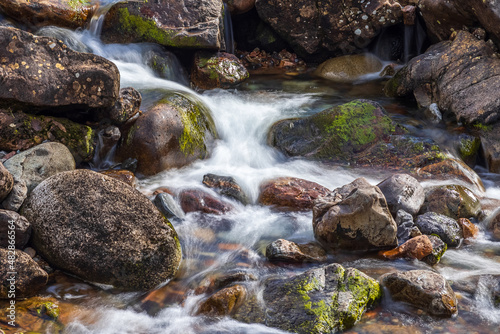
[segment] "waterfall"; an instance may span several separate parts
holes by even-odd
[[[93,15],[87,29],[94,36],[99,37],[101,34],[105,17],[114,4],[121,2],[123,0],[102,0],[97,6],[96,10]]]
[[[223,3],[224,9],[224,31],[225,51],[228,53],[234,54],[235,50],[234,43],[234,36],[232,22],[231,16],[227,5]]]

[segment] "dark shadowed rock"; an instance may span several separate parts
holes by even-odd
[[[479,200],[472,191],[465,187],[460,185],[448,185],[444,186],[440,186],[427,190],[425,202],[422,208],[421,212],[434,212],[440,214],[445,215],[454,219],[463,218],[476,218],[481,212],[481,204]]]
[[[403,210],[413,215],[418,213],[425,199],[425,193],[423,188],[417,180],[411,176],[406,174],[395,174],[377,185],[386,198],[389,209],[393,215],[396,215],[399,210]]]
[[[297,178],[287,177],[283,177],[264,182],[260,186],[260,193],[258,201],[260,204],[267,205],[272,205],[280,208],[292,210],[308,210],[313,208],[316,199],[322,196],[326,196],[330,191],[326,188],[317,183]]]
[[[32,243],[39,253],[52,265],[88,281],[112,285],[127,290],[148,290],[169,279],[176,273],[181,257],[181,248],[175,231],[171,225],[146,197],[136,190],[115,179],[87,170],[76,170],[55,175],[41,183],[31,194],[22,208],[22,212],[31,223],[33,228]]]
[[[237,57],[231,54],[222,52],[214,53],[206,51],[200,51],[195,54],[194,63],[191,69],[191,80],[196,87],[203,89],[226,88],[239,84],[249,77],[248,71]]]
[[[11,191],[13,187],[14,183],[14,181],[12,175],[4,166],[2,162],[0,162],[0,202],[4,200]]]
[[[406,272],[398,272],[385,275],[381,278],[383,284],[389,291],[394,300],[405,302],[422,309],[433,315],[450,317],[458,312],[458,302],[454,292],[444,277],[436,273],[425,270],[413,270]]]
[[[403,210],[398,210],[397,215],[396,213],[395,221],[398,227],[397,234],[398,242],[400,245],[405,242],[411,238],[412,231],[415,227],[412,215]]]
[[[195,189],[188,189],[182,191],[179,195],[179,199],[182,210],[186,213],[191,212],[201,212],[221,215],[231,210],[232,206],[213,196],[201,190]]]
[[[26,218],[13,211],[5,210],[0,209],[0,247],[7,248],[10,244],[9,240],[14,240],[14,244],[15,248],[19,249],[23,249],[28,242],[31,234],[31,227],[30,223],[26,219]],[[13,230],[9,226],[14,226],[15,231],[15,235],[13,235],[8,232]],[[15,236],[14,239],[9,239],[9,236]]]
[[[220,317],[227,316],[233,314],[244,301],[247,295],[246,288],[242,285],[236,285],[229,287],[225,288],[213,294],[201,303],[196,313],[207,316],[216,317]]]
[[[221,195],[229,197],[238,201],[244,204],[249,204],[249,198],[238,184],[234,178],[229,176],[221,176],[213,174],[207,174],[203,176],[203,184],[208,187],[211,188]]]
[[[139,110],[142,100],[141,94],[135,89],[131,87],[128,87],[120,89],[119,96],[114,105],[108,112],[107,118],[109,118],[113,124],[118,126],[125,123],[137,114]]]
[[[446,216],[432,212],[427,212],[427,213],[420,215],[416,218],[415,224],[423,234],[430,235],[434,234],[438,236],[450,247],[455,247],[459,246],[463,238],[462,231],[456,220]]]
[[[164,192],[165,193],[158,193],[153,201],[156,207],[168,218],[182,218],[185,216],[180,206],[173,197],[172,195]]]
[[[20,30],[0,27],[0,45],[7,46],[0,49],[0,79],[2,83],[2,89],[0,93],[0,105],[26,107],[33,111],[37,109],[50,109],[51,113],[64,112],[73,113],[78,110],[89,108],[108,108],[113,106],[119,94],[119,73],[117,67],[110,61],[94,54],[76,52],[70,49],[66,45],[54,38],[36,36]]]
[[[0,299],[13,299],[9,295],[13,289],[15,292],[15,298],[26,298],[36,295],[39,289],[46,285],[48,280],[48,274],[37,265],[29,255],[19,250],[11,251],[6,249],[0,248],[0,256],[2,260],[0,263],[0,279],[2,283],[0,285]],[[14,271],[18,273],[15,276],[9,273]],[[9,262],[13,258],[13,268]],[[13,281],[10,279],[14,277]]]
[[[481,127],[480,132],[481,148],[489,171],[493,173],[500,173],[500,125],[496,124],[491,127]]]
[[[266,247],[266,258],[271,261],[277,261],[297,263],[308,262],[322,262],[326,261],[326,252],[321,246],[315,243],[301,244],[282,239],[274,241]]]
[[[316,201],[313,210],[313,226],[315,238],[329,249],[347,249],[370,250],[388,248],[397,246],[397,226],[389,211],[385,198],[378,187],[370,185],[366,179],[358,178],[351,183],[336,189],[328,195],[320,198]]]
[[[378,282],[354,268],[345,268],[338,264],[330,264],[289,278],[279,279],[271,278],[264,282],[264,290],[262,296],[264,304],[257,300],[256,295],[249,296],[233,317],[240,321],[250,323],[261,323],[267,326],[298,333],[311,334],[327,333],[345,330],[354,326],[368,308],[375,304],[381,297],[382,293]]]

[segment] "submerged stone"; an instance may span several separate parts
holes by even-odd
[[[365,75],[382,71],[382,63],[376,56],[369,54],[364,54],[362,55],[348,55],[330,59],[320,64],[314,73],[316,75],[322,78],[337,82],[353,82],[360,79]]]

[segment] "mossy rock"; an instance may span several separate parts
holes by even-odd
[[[61,310],[58,302],[55,298],[39,297],[35,297],[22,301],[17,301],[15,306],[16,308],[16,328],[19,333],[51,333],[56,334],[63,333],[64,325],[59,321],[59,317]],[[9,301],[3,301],[0,305],[2,312],[0,312],[2,319],[7,319],[8,309],[7,309]]]
[[[191,73],[191,79],[195,86],[203,89],[226,88],[239,84],[249,77],[249,73],[239,59],[234,55],[227,53],[213,53],[206,51],[202,51],[195,54],[194,62]]]

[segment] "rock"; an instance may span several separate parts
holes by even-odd
[[[228,8],[232,16],[233,15],[242,14],[247,12],[254,8],[256,0],[224,0],[224,1]]]
[[[14,183],[13,177],[12,176],[10,172],[6,169],[2,163],[1,161],[0,163],[0,202],[4,200],[11,191],[13,187]]]
[[[249,76],[248,71],[237,57],[231,54],[222,52],[214,53],[206,51],[198,51],[194,57],[194,64],[191,68],[191,80],[196,87],[203,89],[228,88],[236,85],[246,80]]]
[[[307,262],[322,262],[326,261],[326,253],[322,247],[315,243],[303,244],[299,244],[283,239],[279,239],[266,246],[266,256],[269,261],[298,263]]]
[[[267,326],[298,333],[315,333],[313,334],[336,332],[351,328],[359,320],[366,310],[373,305],[381,298],[382,292],[378,282],[354,268],[344,268],[338,264],[332,264],[314,269],[292,277],[281,279],[268,279],[264,284],[262,297],[264,302],[259,302],[255,296],[248,297],[233,317],[237,320],[248,323],[262,323]]]
[[[464,239],[472,238],[476,238],[477,237],[480,229],[469,220],[465,218],[460,218],[459,220],[458,218],[458,223],[462,230],[462,232]]]
[[[40,182],[51,176],[61,172],[75,170],[75,162],[69,150],[65,145],[55,142],[48,142],[36,146],[20,153],[7,160],[4,165],[12,174],[14,178],[25,182],[29,194]]]
[[[500,119],[500,100],[498,92],[494,89],[500,82],[500,60],[494,57],[494,52],[484,41],[480,41],[469,33],[464,31],[459,31],[454,41],[444,41],[432,46],[425,53],[410,60],[407,66],[398,71],[394,77],[386,84],[385,91],[388,96],[399,97],[413,95],[420,106],[427,107],[435,102],[444,114],[453,114],[458,122],[488,124],[494,123]]]
[[[457,149],[459,156],[468,166],[472,168],[475,166],[479,156],[479,151],[482,145],[481,138],[477,137],[466,134],[461,134],[458,138],[458,145]]]
[[[184,218],[184,213],[179,205],[171,195],[167,193],[160,193],[155,196],[155,198],[153,202],[158,209],[164,214],[166,218]]]
[[[463,238],[462,231],[456,220],[446,216],[432,212],[427,212],[427,213],[420,215],[416,218],[415,224],[423,234],[430,235],[434,234],[438,236],[450,247],[455,247],[459,246]]]
[[[403,17],[400,4],[394,1],[385,1],[373,0],[368,2],[357,0],[349,0],[341,2],[333,1],[318,2],[313,0],[271,0],[267,1],[257,0],[255,5],[260,18],[268,24],[284,39],[290,44],[296,53],[302,56],[313,55],[325,52],[336,54],[353,54],[357,50],[361,50],[384,28],[403,21]]]
[[[155,106],[139,117],[131,127],[122,137],[122,141],[117,149],[117,158],[122,161],[132,157],[138,161],[136,173],[146,175],[152,175],[169,168],[178,168],[186,165],[200,158],[202,159],[208,156],[210,147],[217,134],[210,112],[201,102],[175,93],[169,93]]]
[[[0,247],[6,248],[10,245],[14,245],[16,249],[21,249],[25,247],[29,240],[31,233],[31,227],[30,223],[26,219],[26,218],[13,211],[5,210],[0,209]],[[8,241],[13,241],[13,244],[12,244]],[[8,238],[13,237],[14,239]]]
[[[19,250],[10,250],[0,248],[0,256],[2,259],[0,266],[0,279],[2,283],[0,286],[0,299],[17,299],[30,297],[35,295],[39,289],[46,285],[48,281],[48,274],[37,265],[29,255]],[[11,272],[16,272],[16,275],[12,275]]]
[[[45,141],[59,142],[65,145],[71,152],[75,160],[79,163],[83,161],[91,161],[94,155],[95,147],[95,131],[91,128],[87,126],[73,122],[67,119],[39,115],[35,116],[19,112],[11,113],[4,109],[0,109],[0,150],[26,150],[40,144]]]
[[[257,277],[254,275],[245,271],[240,270],[231,270],[227,272],[219,272],[211,273],[201,281],[199,285],[195,290],[195,294],[197,295],[205,293],[210,294],[217,290],[225,288],[237,282],[257,281]]]
[[[12,107],[29,108],[30,112],[40,109],[50,109],[51,114],[65,112],[74,114],[78,111],[85,110],[89,108],[108,108],[114,105],[119,94],[119,72],[116,66],[110,61],[94,54],[80,53],[73,51],[60,41],[49,37],[35,36],[21,30],[0,27],[0,45],[6,45],[6,48],[0,48],[0,57],[2,65],[0,76],[3,88],[0,92],[0,105],[6,105]]]
[[[44,0],[32,0],[28,1],[20,0],[0,0],[0,9],[4,14],[25,25],[38,27],[47,25],[65,27],[73,29],[80,28],[84,28],[87,23],[90,19],[93,11],[93,6],[88,0],[72,1]]]
[[[425,202],[421,211],[422,213],[429,212],[434,212],[440,214],[445,215],[454,219],[463,218],[476,218],[481,212],[481,204],[479,200],[472,191],[465,187],[460,185],[446,185],[432,188],[428,190],[427,189]]]
[[[5,200],[1,203],[3,208],[12,211],[18,211],[21,206],[26,198],[28,193],[28,189],[26,185],[26,182],[18,178],[14,180],[14,186],[12,190]]]
[[[365,75],[376,72],[380,72],[383,67],[382,63],[376,56],[369,54],[364,54],[360,55],[350,55],[342,56],[330,59],[320,64],[314,73],[316,75],[322,78],[338,82],[353,82],[359,80]]]
[[[107,170],[103,171],[100,171],[101,174],[105,175],[120,181],[134,188],[135,188],[137,179],[136,178],[134,174],[130,171],[126,170]]]
[[[405,272],[397,272],[385,275],[381,279],[383,284],[389,291],[393,299],[397,301],[402,301],[424,310],[433,315],[450,317],[458,312],[457,306],[458,302],[455,294],[445,278],[438,274],[431,271],[423,270],[414,270]]]
[[[37,186],[30,195],[22,208],[22,212],[32,225],[32,243],[38,252],[53,266],[59,268],[85,280],[110,285],[127,290],[146,290],[151,289],[175,275],[181,258],[181,249],[177,235],[172,226],[145,196],[131,187],[126,187],[118,180],[87,170],[75,170],[54,175]]]
[[[491,127],[480,127],[480,135],[481,147],[488,170],[493,173],[500,173],[500,125],[495,125]]]
[[[487,227],[492,233],[493,239],[498,240],[500,241],[500,210],[495,210],[487,220]]]
[[[110,163],[113,159],[116,147],[121,137],[121,133],[118,127],[114,126],[108,126],[102,129],[97,132],[97,144],[95,149],[95,153],[94,157],[92,161],[93,167],[98,169],[102,169],[111,167]]]
[[[397,231],[397,235],[398,243],[402,244],[410,239],[412,232],[415,227],[412,215],[403,210],[398,210],[396,216],[395,221],[398,227]]]
[[[419,211],[425,199],[425,193],[423,188],[415,178],[406,174],[395,174],[388,178],[377,185],[386,198],[389,209],[393,215],[396,215],[399,210],[403,210],[415,216]]]
[[[107,43],[124,43],[150,42],[170,47],[198,49],[224,49],[224,38],[223,17],[224,13],[222,1],[218,0],[185,0],[181,2],[174,0],[167,0],[160,2],[149,2],[145,3],[131,2],[115,4],[105,17],[102,34],[102,39]]]
[[[60,40],[67,46],[74,51],[81,52],[92,53],[92,49],[81,41],[74,32],[73,30],[60,27],[52,26],[46,26],[41,28],[36,31],[35,35],[39,36],[43,36],[50,37]]]
[[[432,246],[432,253],[422,259],[422,261],[423,261],[432,266],[436,265],[447,250],[447,244],[441,240],[438,236],[434,235],[427,236],[431,242]]]
[[[195,189],[188,189],[180,192],[179,197],[180,204],[182,209],[185,213],[194,212],[203,212],[205,213],[221,215],[231,210],[232,210],[232,206],[201,190]]]
[[[132,118],[139,113],[139,108],[141,104],[142,100],[141,94],[135,89],[131,87],[126,87],[119,90],[119,96],[114,105],[113,108],[109,109],[107,117],[113,124],[118,126],[124,124]]]
[[[313,227],[315,238],[328,249],[347,249],[370,250],[393,247],[397,246],[397,226],[389,211],[385,198],[378,187],[370,185],[366,179],[358,178],[351,183],[336,189],[328,195],[320,198],[316,201],[313,210]]]
[[[317,183],[297,178],[287,177],[276,178],[265,182],[260,185],[260,193],[258,202],[263,205],[273,205],[279,208],[291,210],[309,210],[313,208],[316,199],[322,196],[326,196],[330,191]]]
[[[250,201],[248,197],[233,177],[227,176],[221,176],[213,174],[207,174],[203,176],[203,184],[208,187],[214,190],[218,193],[223,196],[229,197],[240,202],[247,205]]]
[[[438,162],[447,158],[436,144],[429,140],[408,135],[408,130],[393,122],[388,116],[386,112],[378,103],[367,100],[355,100],[348,103],[328,109],[311,116],[298,119],[287,119],[279,121],[272,126],[268,135],[268,143],[290,157],[300,156],[306,159],[360,166],[384,168],[414,170],[434,162]]]
[[[245,287],[241,285],[235,285],[230,287],[223,289],[215,293],[201,303],[196,313],[211,317],[221,317],[230,315],[235,312],[238,308],[244,301],[246,297],[247,292]]]
[[[381,251],[380,255],[391,260],[399,258],[412,259],[416,259],[424,261],[432,265],[437,264],[447,248],[445,243],[441,241],[438,237],[434,236],[421,235],[411,239],[395,249],[387,251]],[[435,240],[431,240],[432,237]]]

